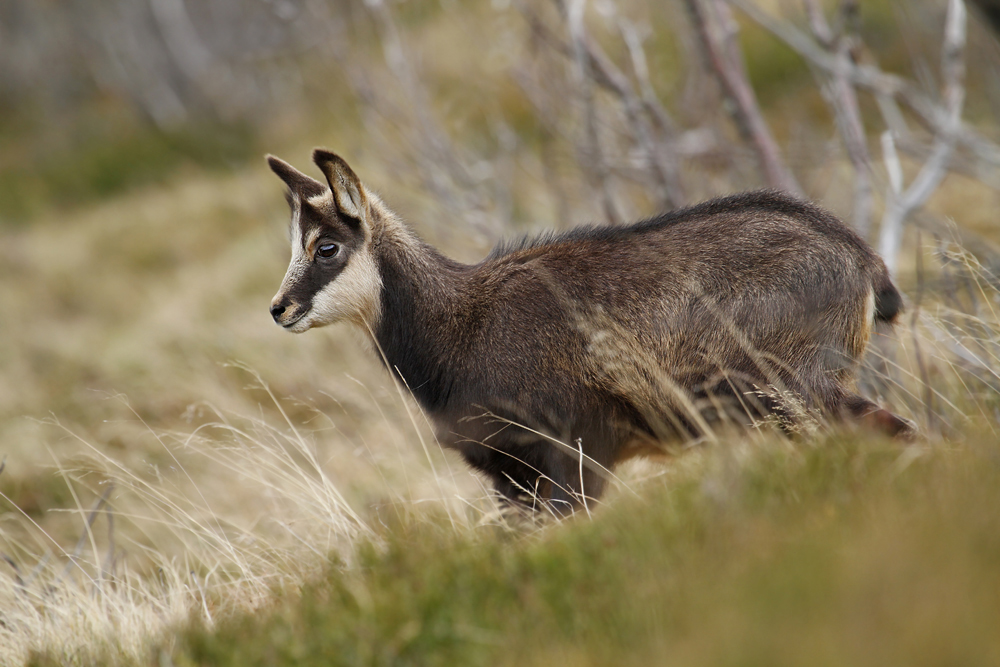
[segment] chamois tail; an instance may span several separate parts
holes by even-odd
[[[875,311],[874,315],[876,323],[894,323],[903,308],[902,296],[892,282],[887,271],[883,268],[881,274],[876,276],[873,282],[873,286],[875,302]]]

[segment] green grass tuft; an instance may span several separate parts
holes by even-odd
[[[278,596],[270,608],[225,619],[210,629],[199,618],[154,653],[153,664],[198,665],[517,665],[547,664],[878,665],[995,664],[1000,657],[1000,611],[995,592],[1000,589],[1000,449],[990,441],[945,450],[839,436],[812,445],[773,441],[693,454],[681,470],[644,485],[639,496],[621,496],[589,521],[582,517],[523,536],[500,532],[495,527],[455,531],[444,522],[401,520],[385,530],[383,547],[364,546],[356,563],[331,562],[323,578]],[[56,665],[58,660],[36,655],[33,665]]]

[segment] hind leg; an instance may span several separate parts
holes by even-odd
[[[831,411],[837,417],[851,419],[867,428],[880,432],[891,437],[903,440],[913,440],[917,434],[915,426],[910,422],[880,407],[873,402],[857,394],[844,394]]]

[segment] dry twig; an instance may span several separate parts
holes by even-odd
[[[871,164],[865,131],[861,116],[854,84],[850,80],[852,36],[847,32],[846,24],[836,33],[828,24],[817,0],[805,0],[813,34],[823,47],[832,55],[834,68],[822,86],[823,93],[831,107],[849,159],[854,171],[854,196],[852,220],[854,228],[865,238],[869,235],[872,211],[874,202],[871,180]],[[846,18],[857,9],[855,0],[844,0],[841,4],[842,17]]]
[[[874,65],[852,63],[848,71],[851,83],[875,95],[890,127],[905,136],[905,122],[895,105],[898,99],[915,113],[918,120],[927,130],[936,135],[941,134],[947,125],[948,112],[939,103],[925,95],[919,86],[899,76],[887,73]],[[762,10],[751,0],[725,0],[730,4],[737,7],[756,23],[779,39],[814,66],[831,73],[836,69],[832,56],[805,34],[789,23],[777,19]],[[986,169],[1000,167],[1000,145],[978,131],[963,123],[955,134],[957,143],[977,158]]]
[[[85,528],[73,550],[68,556],[68,561],[60,574],[53,582],[53,586],[63,579],[77,563],[80,553],[91,535],[92,528],[98,514],[107,502],[116,485],[110,482],[104,492],[95,504],[89,513],[85,524]]]
[[[618,210],[610,184],[611,171],[603,154],[597,123],[597,111],[594,94],[595,69],[585,47],[585,30],[583,19],[585,0],[570,0],[569,6],[562,0],[557,0],[558,6],[568,25],[573,56],[576,66],[577,81],[583,104],[588,145],[587,151],[600,191],[602,208],[609,224],[621,224],[622,217]]]
[[[708,60],[729,102],[728,107],[743,138],[754,147],[767,184],[771,187],[801,196],[802,192],[797,182],[782,160],[780,150],[761,112],[754,92],[749,82],[742,56],[736,37],[738,28],[723,0],[685,0]]]
[[[943,106],[924,95],[916,84],[871,65],[858,64],[826,49],[790,23],[778,20],[762,10],[751,0],[724,0],[735,6],[802,56],[812,65],[835,77],[841,76],[854,85],[870,91],[877,97],[889,128],[900,133],[905,124],[894,103],[897,99],[903,102],[935,137],[933,148],[923,167],[911,185],[897,196],[890,195],[880,232],[879,249],[891,271],[896,272],[903,221],[933,193],[946,173],[956,146],[963,145],[981,161],[1000,167],[1000,147],[963,123],[961,117],[964,98],[964,84],[965,8],[962,0],[949,0],[942,54]],[[821,25],[818,32],[822,38],[824,31]]]
[[[638,91],[629,78],[587,33],[582,23],[582,18],[570,13],[564,3],[557,2],[569,25],[571,44],[567,45],[543,22],[534,10],[525,5],[519,6],[534,34],[560,53],[574,60],[585,109],[589,146],[579,150],[585,164],[593,164],[597,179],[601,183],[605,209],[607,213],[609,194],[603,193],[611,170],[596,139],[596,103],[591,86],[595,85],[613,94],[621,103],[634,145],[646,155],[662,209],[683,206],[687,200],[681,178],[681,170],[675,146],[675,124],[657,97],[649,78],[649,73],[640,37],[634,26],[625,19],[618,20],[618,27],[629,53],[633,73],[638,83]],[[533,101],[536,96],[526,89]],[[580,6],[584,3],[576,3],[570,9]]]
[[[966,35],[966,11],[962,0],[950,0],[947,12],[941,66],[944,89],[943,94],[946,113],[943,126],[935,134],[934,147],[931,154],[910,186],[898,196],[890,196],[882,222],[878,249],[892,274],[898,269],[898,255],[902,240],[903,222],[910,213],[921,206],[937,188],[947,172],[949,160],[953,152],[962,123],[961,118],[965,95],[964,82],[965,68],[963,55]]]

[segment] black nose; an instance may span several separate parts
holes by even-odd
[[[284,305],[274,305],[270,308],[270,312],[274,320],[277,322],[279,317],[285,312],[286,308]]]

